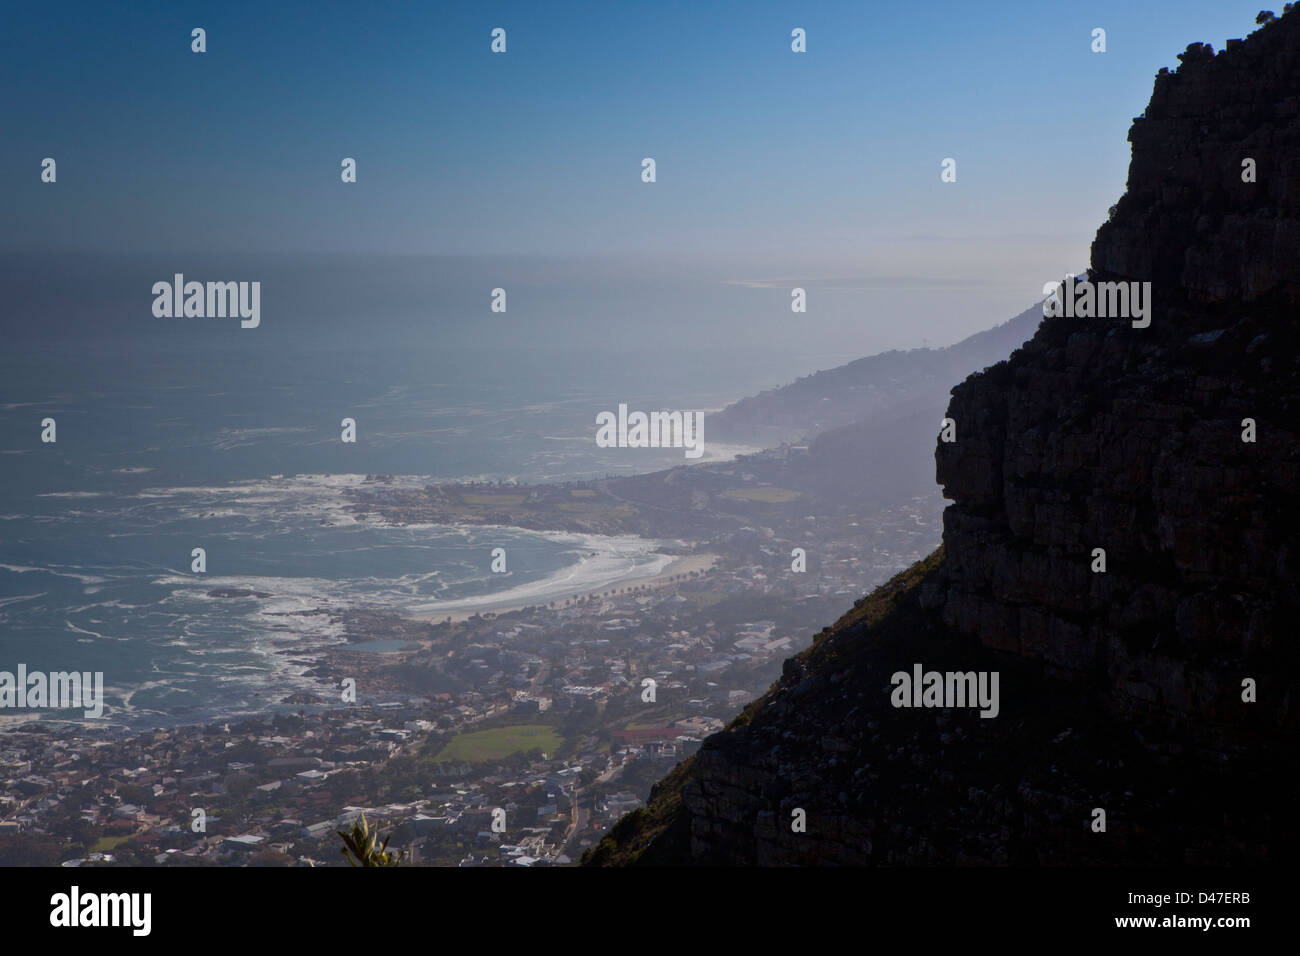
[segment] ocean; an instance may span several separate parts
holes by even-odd
[[[635,573],[655,573],[669,561],[652,541],[492,528],[379,526],[345,512],[345,489],[379,473],[416,486],[447,480],[557,481],[642,472],[687,463],[680,449],[600,449],[595,442],[595,415],[626,401],[633,408],[712,409],[810,370],[817,357],[786,354],[764,358],[716,348],[666,350],[651,360],[635,351],[496,341],[488,328],[479,343],[388,344],[371,323],[358,322],[352,346],[336,323],[332,342],[228,327],[219,334],[158,336],[146,296],[138,324],[110,324],[108,334],[31,336],[8,346],[0,362],[0,670],[104,672],[107,724],[134,729],[210,721],[267,710],[294,690],[323,690],[306,672],[314,652],[344,639],[326,612],[359,605],[427,615],[515,598],[522,602],[564,589],[583,593]],[[0,711],[0,720],[79,717],[76,712]],[[490,551],[507,548],[509,573],[490,573]],[[705,463],[738,450],[710,443],[705,413]],[[345,416],[357,422],[356,444],[339,440]],[[192,549],[205,549],[206,573],[191,571]],[[45,418],[55,419],[55,443],[40,441]],[[246,596],[211,596],[222,589],[257,592]]]

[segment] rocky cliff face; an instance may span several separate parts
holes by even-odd
[[[1180,288],[1196,301],[1255,300],[1281,290],[1293,303],[1300,298],[1300,151],[1296,151],[1300,117],[1300,26],[1293,11],[1241,41],[1228,41],[1228,49],[1215,55],[1210,47],[1195,42],[1179,58],[1183,65],[1175,72],[1160,70],[1148,108],[1131,128],[1132,156],[1127,193],[1116,206],[1113,221],[1100,226],[1093,249],[1092,267],[1103,272],[1150,279],[1164,289]],[[1246,165],[1253,165],[1252,183],[1243,180]]]
[[[938,477],[949,499],[942,550],[870,596],[787,665],[771,691],[659,785],[647,809],[629,816],[588,856],[587,863],[821,864],[900,863],[1234,863],[1285,859],[1295,849],[1290,761],[1297,744],[1300,659],[1294,629],[1300,610],[1300,369],[1296,306],[1300,285],[1300,12],[1293,11],[1218,55],[1193,44],[1176,73],[1160,72],[1146,116],[1134,121],[1129,189],[1093,243],[1092,281],[1151,282],[1150,326],[1137,329],[1128,318],[1049,318],[1012,357],[955,387],[949,409],[957,439],[937,445]],[[971,707],[896,707],[893,675],[917,665],[942,672],[998,672],[1000,707],[992,718]],[[1255,183],[1242,181],[1245,159],[1255,160]]]

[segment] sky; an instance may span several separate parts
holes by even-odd
[[[548,258],[591,273],[658,268],[744,284],[791,276],[829,287],[932,291],[972,284],[998,290],[971,332],[1030,306],[1045,281],[1084,267],[1095,230],[1125,188],[1130,122],[1146,108],[1155,75],[1192,41],[1222,44],[1252,31],[1261,0],[1126,0],[1094,2],[738,2],[424,3],[48,3],[12,5],[0,44],[0,252],[28,253],[192,251]],[[40,182],[42,158],[57,160],[57,184]],[[357,183],[340,182],[342,158],[357,160]],[[206,29],[207,53],[191,53],[192,28]],[[491,53],[491,30],[506,29],[506,53]],[[957,182],[940,182],[941,161],[955,158]],[[791,30],[806,30],[807,53],[791,52]],[[644,157],[655,158],[657,182],[641,182]],[[1092,53],[1092,30],[1106,30],[1106,53]]]

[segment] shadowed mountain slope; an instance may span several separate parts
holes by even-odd
[[[589,864],[1233,864],[1287,860],[1295,848],[1295,786],[1288,765],[1297,743],[1300,657],[1293,631],[1300,609],[1300,354],[1297,350],[1300,218],[1300,11],[1288,13],[1217,55],[1193,43],[1176,72],[1160,71],[1147,112],[1133,124],[1129,189],[1093,242],[1092,281],[1151,282],[1151,325],[1137,329],[1128,318],[1051,318],[1011,357],[954,387],[947,414],[957,422],[957,441],[936,447],[937,476],[948,499],[942,549],[863,600],[786,666],[771,690],[657,786],[647,807],[624,818],[584,860]],[[938,671],[998,673],[998,714],[985,718],[973,707],[894,707],[892,674]],[[1256,182],[1243,181],[1244,159],[1255,159]],[[1097,810],[1105,810],[1106,831],[1093,829]],[[791,827],[801,809],[807,832]]]

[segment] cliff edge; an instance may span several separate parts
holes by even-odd
[[[1189,47],[1178,70],[1159,72],[1148,110],[1132,124],[1129,186],[1094,240],[1088,283],[1118,283],[1147,298],[1148,316],[1081,317],[1074,300],[1007,359],[953,388],[947,414],[954,426],[936,450],[937,476],[948,499],[942,549],[867,597],[793,659],[770,690],[657,786],[647,807],[625,817],[584,859],[585,864],[1232,864],[1283,861],[1294,849],[1295,786],[1287,766],[1297,744],[1297,643],[1292,626],[1300,617],[1300,352],[1296,351],[1300,284],[1300,14],[1288,12],[1217,55],[1201,43]],[[994,708],[940,695],[931,701],[896,678],[931,673],[997,675]]]

